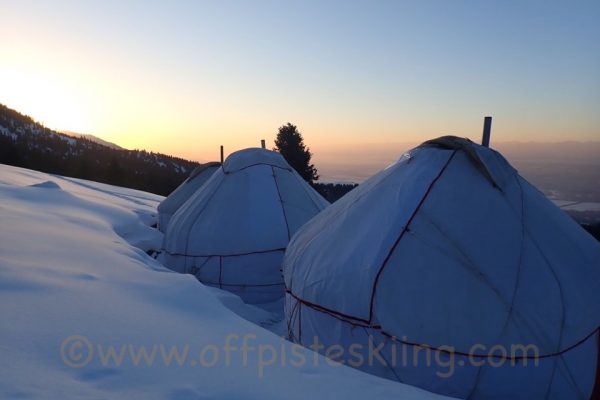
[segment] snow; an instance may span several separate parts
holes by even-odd
[[[8,128],[0,125],[0,134],[11,137],[13,140],[17,140],[19,134],[25,133],[25,130],[20,126],[15,129],[15,132],[13,132]],[[58,134],[52,131],[48,131],[50,135],[66,142],[71,146],[74,146],[78,141],[74,138]],[[28,124],[28,132],[34,135],[41,135],[44,131],[40,127],[32,123]],[[49,151],[51,151],[50,147],[45,148]]]
[[[582,211],[580,212],[589,211],[600,211],[600,202],[585,202],[573,200],[574,201],[564,200],[552,200],[554,204],[555,204],[562,209],[566,211]]]
[[[114,143],[105,140],[97,136],[90,134],[85,134],[69,131],[60,131],[64,134],[72,137],[79,138],[83,138],[112,149],[119,150],[123,149],[122,147],[117,145]]]
[[[14,140],[17,140],[18,136],[17,134],[10,132],[11,131],[7,128],[1,125],[0,126],[0,134],[10,137]]]
[[[205,287],[191,276],[171,272],[145,253],[160,244],[161,234],[149,226],[156,222],[156,207],[163,197],[129,189],[0,165],[0,310],[3,321],[0,330],[0,398],[7,398],[211,398],[254,399],[307,398],[378,398],[433,399],[442,397],[412,387],[375,377],[328,361],[307,349],[297,347],[246,319],[265,322],[272,315],[269,311],[247,306],[232,294]],[[189,358],[165,360],[172,346],[176,346],[182,356],[187,345]],[[153,362],[140,356],[141,346],[156,357]],[[228,354],[223,350],[228,337],[233,347]],[[246,338],[250,349],[241,352],[242,338]],[[112,344],[116,358],[107,357]],[[125,357],[118,362],[122,350]]]
[[[67,142],[70,146],[74,146],[77,144],[77,140],[74,138],[67,137],[62,135],[55,134],[57,138],[58,137],[62,140]]]

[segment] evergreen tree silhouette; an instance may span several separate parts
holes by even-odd
[[[298,173],[305,180],[312,185],[319,178],[316,167],[311,162],[312,154],[309,149],[305,145],[301,134],[298,130],[296,126],[288,122],[287,124],[280,127],[275,142],[275,146],[274,150],[279,152],[286,160]]]

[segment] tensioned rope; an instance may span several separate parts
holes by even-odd
[[[369,318],[366,319],[354,316],[316,304],[301,298],[292,292],[291,289],[286,287],[286,292],[300,302],[312,308],[330,315],[339,319],[345,320],[357,326],[363,326],[377,329],[381,327],[372,325],[373,307],[373,302],[375,291],[379,278],[391,255],[408,228],[408,227],[423,204],[435,183],[437,182],[458,150],[454,150],[449,157],[436,176],[429,185],[425,193],[400,233],[384,260],[378,271],[373,284],[371,292],[370,301]]]
[[[259,163],[255,163],[247,165],[238,169],[229,171],[225,170],[225,166],[223,165],[222,167],[224,174],[228,175],[256,166],[260,165],[264,165],[289,171],[291,171],[291,169],[270,163],[264,162],[257,162]]]
[[[383,263],[379,268],[371,290],[369,315],[368,319],[354,316],[316,304],[301,298],[292,292],[290,288],[286,288],[286,292],[288,293],[297,300],[300,301],[308,306],[338,317],[352,321],[356,321],[365,324],[362,326],[372,327],[373,306],[374,292],[380,276],[393,252],[404,235],[412,221],[426,199],[434,185],[439,179],[453,158],[457,151],[455,149],[450,155],[438,173],[429,185],[427,189],[405,225],[384,259]]]
[[[283,198],[282,198],[274,168],[271,166],[273,180],[274,182],[278,197],[281,207],[285,224],[286,226],[287,238],[288,236],[288,241],[290,240],[291,236],[289,225],[284,203]]]
[[[171,252],[163,248],[160,251],[172,256],[191,257],[200,257],[204,258],[215,257],[224,257],[222,258],[244,256],[256,254],[262,254],[276,252],[283,252],[287,249],[284,247],[272,249],[263,250],[259,250],[248,252],[237,253],[227,254],[191,254],[185,253]]]
[[[376,293],[378,283],[381,275],[393,253],[404,236],[412,222],[428,197],[431,191],[446,170],[448,166],[455,156],[458,150],[454,150],[446,162],[432,181],[418,204],[412,213],[399,235],[387,254],[375,277],[372,287],[370,299],[369,316],[369,322],[371,322],[373,318],[374,304],[374,300]]]
[[[380,325],[372,325],[357,323],[350,320],[354,317],[345,316],[330,311],[325,308],[303,300],[295,296],[286,288],[286,293],[292,296],[297,302],[317,311],[327,314],[335,318],[352,325],[358,327],[376,330],[393,341],[411,346],[426,348],[443,353],[451,354],[476,358],[491,358],[507,360],[537,359],[555,357],[563,354],[579,346],[600,330],[600,326],[584,337],[568,347],[556,352],[548,353],[541,355],[529,355],[516,357],[503,356],[499,354],[480,354],[461,351],[452,351],[444,347],[438,346],[434,346],[423,343],[413,342],[397,338],[396,336],[384,331]]]

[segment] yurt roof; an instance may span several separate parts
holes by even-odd
[[[306,306],[356,325],[376,327],[391,335],[433,346],[452,345],[460,352],[475,344],[516,343],[537,345],[542,355],[562,351],[584,339],[597,330],[600,319],[600,245],[575,222],[518,174],[500,154],[493,150],[458,138],[446,137],[427,142],[402,156],[397,162],[369,179],[315,217],[300,229],[289,244],[284,262],[284,277],[288,293]]]
[[[173,216],[164,239],[165,252],[189,256],[219,255],[224,256],[251,254],[285,249],[290,237],[307,221],[329,204],[304,181],[279,153],[259,148],[249,148],[232,153],[204,186],[193,194],[190,198]]]
[[[198,177],[208,170],[220,166],[220,162],[209,162],[200,165],[195,168],[181,185],[180,185],[158,205],[158,211],[162,213],[172,214],[183,204],[196,188],[192,185]]]
[[[198,165],[190,174],[186,180],[186,182],[193,180],[193,179],[204,171],[210,168],[220,166],[221,164],[220,162],[216,162],[212,161],[214,162],[209,162],[202,164]]]
[[[235,172],[254,165],[267,165],[288,170],[292,169],[280,153],[260,148],[248,148],[246,149],[240,150],[233,153],[228,156],[223,165],[223,169],[226,174]]]

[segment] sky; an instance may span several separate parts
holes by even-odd
[[[27,114],[51,128],[93,134],[128,148],[142,148],[200,161],[217,158],[221,143],[228,153],[241,148],[258,145],[265,138],[271,147],[279,126],[287,122],[297,125],[318,161],[320,153],[353,156],[359,148],[384,148],[392,143],[417,142],[449,133],[480,141],[484,115],[493,115],[492,141],[597,141],[600,135],[600,1],[441,1],[208,1],[61,1],[0,0],[0,103]]]

